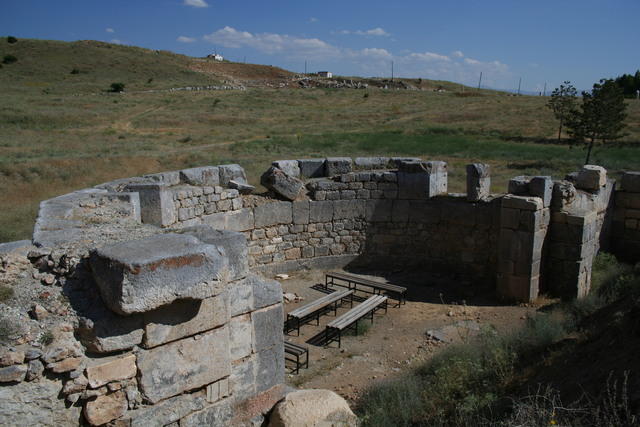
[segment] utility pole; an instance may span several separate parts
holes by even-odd
[[[306,76],[307,72],[307,62],[305,59],[305,66],[304,71],[305,69],[304,73]]]
[[[391,80],[393,83],[394,77],[394,61],[391,61]]]
[[[544,83],[543,96],[546,96],[546,84],[547,86],[546,82]]]
[[[520,95],[521,87],[521,83],[522,79],[520,76],[518,88],[517,95]]]
[[[481,87],[482,75],[484,73],[480,72],[480,74],[478,86],[478,91],[479,91]]]

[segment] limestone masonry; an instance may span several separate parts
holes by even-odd
[[[494,289],[498,297],[512,302],[533,302],[542,291],[565,298],[581,297],[589,293],[592,262],[601,248],[630,261],[640,260],[640,172],[626,172],[619,187],[600,166],[588,166],[560,181],[546,176],[520,176],[510,180],[507,194],[490,194],[490,167],[484,164],[467,165],[467,194],[448,194],[447,163],[413,158],[377,157],[357,158],[337,157],[322,159],[278,160],[262,175],[261,182],[270,193],[256,196],[240,165],[207,166],[113,181],[42,202],[32,241],[0,245],[1,257],[23,249],[42,284],[58,286],[67,306],[52,314],[35,303],[29,315],[14,313],[23,325],[17,325],[14,344],[0,355],[0,420],[0,424],[27,423],[49,425],[109,424],[115,426],[160,425],[261,425],[267,412],[285,395],[284,375],[282,290],[279,283],[261,275],[311,268],[329,269],[350,266],[423,268]]]

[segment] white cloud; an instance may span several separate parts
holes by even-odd
[[[118,39],[111,39],[110,42],[114,44],[121,44],[119,45],[127,44],[123,41]]]
[[[464,55],[463,52],[462,52],[458,50],[456,52],[455,50],[452,54],[453,57],[461,58],[465,56]]]
[[[112,28],[107,28],[104,30],[108,33],[113,33],[116,31]]]
[[[335,31],[331,34],[349,35],[351,34],[363,36],[382,36],[389,37],[391,34],[384,30],[383,28],[378,27],[373,29],[365,30],[358,30],[354,31],[346,30]]]
[[[206,2],[205,0],[184,0],[183,3],[184,5],[199,8],[205,8],[209,6]]]
[[[317,38],[303,38],[283,34],[267,33],[254,34],[246,31],[239,31],[231,27],[227,26],[223,28],[203,37],[207,41],[214,44],[218,44],[228,48],[234,48],[249,47],[267,54],[274,54],[281,53],[288,57],[300,57],[304,56],[327,57],[335,56],[339,53],[339,49]]]
[[[309,22],[313,23],[318,22],[318,19],[314,17],[311,17],[309,20]]]
[[[185,43],[191,43],[196,42],[196,39],[191,37],[183,36],[179,36],[177,39],[178,42]]]
[[[465,57],[464,62],[471,65],[477,65],[481,63],[480,61],[470,58],[466,58]]]
[[[420,61],[425,61],[429,62],[436,61],[442,61],[447,62],[452,60],[448,56],[430,52],[426,52],[422,53],[412,53],[408,55],[409,58],[414,59]]]

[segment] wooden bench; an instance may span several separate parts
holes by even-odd
[[[295,363],[295,367],[291,371],[292,374],[298,374],[300,368],[308,368],[309,364],[309,359],[308,348],[303,346],[298,345],[290,342],[285,341],[284,344],[285,357],[285,361],[289,361]],[[293,357],[288,359],[287,354]],[[301,362],[301,356],[304,356],[304,358]]]
[[[341,339],[342,331],[346,330],[351,327],[355,327],[356,336],[358,333],[358,321],[369,315],[373,324],[373,316],[376,311],[383,308],[387,313],[387,296],[375,295],[370,297],[366,300],[346,313],[328,323],[325,330],[325,346],[334,341],[338,341],[338,347],[341,347]]]
[[[300,326],[314,318],[316,319],[317,325],[319,325],[319,317],[326,311],[332,310],[336,316],[338,304],[347,298],[353,307],[353,302],[352,298],[353,290],[342,290],[333,292],[292,311],[287,314],[287,320],[284,328],[286,333],[296,328],[298,337],[300,333]]]
[[[356,291],[358,290],[376,295],[380,295],[384,291],[390,295],[392,295],[398,302],[397,306],[406,304],[406,295],[407,289],[401,286],[379,282],[344,273],[332,272],[334,273],[327,273],[325,279],[325,288],[328,289],[329,285],[345,286],[339,282],[346,282],[346,287],[349,289]],[[358,286],[372,288],[372,291],[365,289],[358,288]]]

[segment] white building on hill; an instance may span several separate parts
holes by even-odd
[[[207,58],[222,62],[224,58],[223,57],[222,55],[215,53],[216,54],[211,54],[207,55]]]

